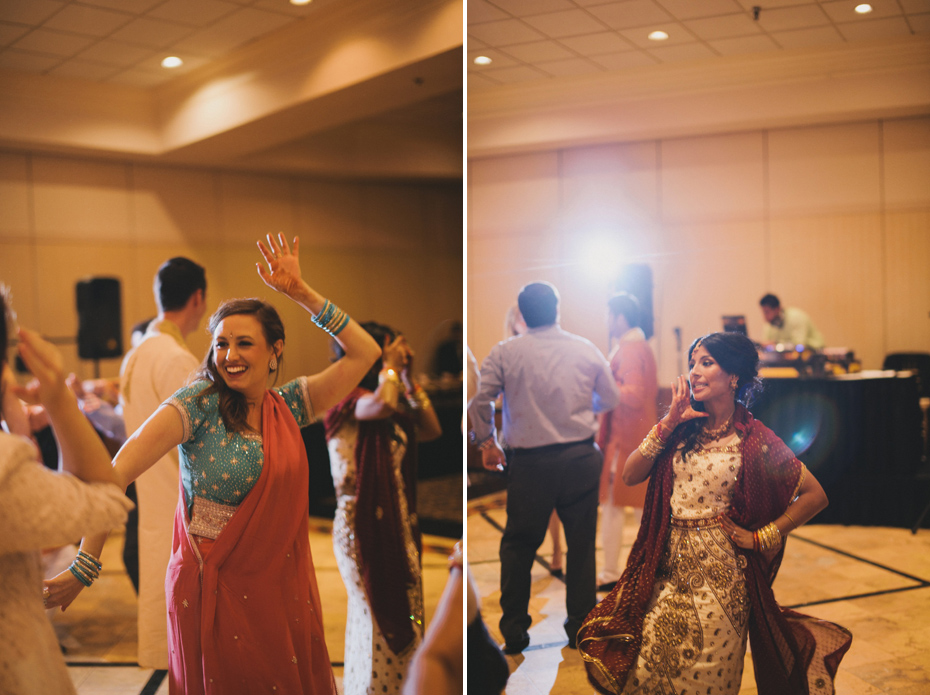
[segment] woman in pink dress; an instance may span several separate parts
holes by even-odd
[[[166,580],[169,650],[169,692],[188,695],[263,692],[335,694],[336,688],[323,635],[322,615],[308,540],[308,464],[300,430],[349,393],[380,355],[380,348],[361,327],[301,279],[296,238],[292,251],[283,236],[267,236],[267,245],[258,243],[268,267],[257,267],[262,281],[309,311],[314,322],[338,340],[347,356],[324,371],[269,390],[268,382],[279,374],[284,353],[284,327],[274,307],[259,299],[230,300],[221,305],[208,324],[214,341],[194,382],[176,393],[131,437],[117,455],[113,464],[122,485],[127,485],[176,445],[180,447],[180,494],[175,520],[173,547]],[[50,605],[68,605],[83,586],[66,572],[52,580]],[[98,557],[105,537],[85,538],[81,548]]]

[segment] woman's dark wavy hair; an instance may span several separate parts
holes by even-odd
[[[397,337],[398,331],[387,325],[371,321],[360,323],[361,327],[373,337],[379,347],[383,347],[386,339],[390,343]],[[359,383],[360,387],[373,392],[378,388],[378,376],[383,367],[383,358],[379,357],[372,367]],[[337,341],[333,339],[331,345],[334,362],[344,357],[345,352]]]
[[[247,423],[248,406],[244,395],[228,387],[216,367],[212,344],[200,367],[191,379],[192,381],[205,380],[212,383],[199,395],[201,399],[215,392],[219,394],[218,408],[227,431],[247,432],[251,429]],[[276,309],[270,304],[258,298],[241,298],[224,301],[210,318],[208,324],[208,330],[212,337],[221,322],[227,317],[235,315],[251,315],[261,324],[266,341],[271,347],[279,340],[284,341],[285,335],[284,326]],[[283,353],[277,357],[278,368],[274,374],[274,384],[281,372],[283,364]]]
[[[700,345],[706,350],[726,373],[738,377],[737,388],[734,397],[735,401],[748,408],[763,389],[763,383],[758,374],[759,359],[755,346],[745,335],[733,332],[717,332],[704,335],[693,342],[688,351],[688,362],[690,366],[693,351]],[[685,443],[682,456],[694,449],[697,436],[701,429],[701,418],[683,424]],[[696,410],[704,412],[704,403],[692,401],[692,407]]]

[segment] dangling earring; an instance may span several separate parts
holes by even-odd
[[[269,371],[274,372],[277,370],[278,364],[276,355],[273,354],[269,362]]]
[[[730,389],[733,394],[737,393],[738,385],[738,377],[734,377],[731,381],[730,385]]]

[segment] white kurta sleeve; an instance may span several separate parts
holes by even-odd
[[[110,530],[125,523],[128,511],[133,507],[132,503],[115,485],[104,483],[84,483],[72,475],[53,472],[37,462],[34,447],[25,440],[4,434],[0,439],[0,530],[0,554],[24,552],[75,542],[83,536]]]

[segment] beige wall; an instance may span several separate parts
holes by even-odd
[[[0,150],[0,279],[12,288],[19,322],[52,337],[75,338],[78,328],[74,283],[85,276],[111,276],[121,279],[124,344],[128,347],[131,324],[156,314],[151,282],[159,263],[174,255],[186,255],[206,266],[210,311],[223,299],[236,296],[260,296],[272,302],[282,314],[287,331],[285,378],[320,370],[328,364],[328,340],[299,307],[267,288],[256,275],[255,263],[261,259],[254,242],[268,231],[300,236],[304,278],[356,318],[380,320],[404,330],[420,356],[420,368],[428,367],[429,354],[452,319],[462,319],[462,197],[460,184],[375,184],[324,181],[97,161]],[[68,368],[87,379],[93,375],[93,362],[78,361],[76,345],[64,345]],[[196,355],[203,355],[210,341],[204,330],[188,340]],[[118,375],[120,359],[101,361],[103,376]]]
[[[866,368],[879,368],[887,351],[930,350],[930,116],[598,145],[469,160],[468,175],[468,342],[480,361],[500,338],[504,314],[523,284],[538,279],[554,282],[562,294],[562,325],[606,349],[605,304],[614,270],[624,263],[649,263],[654,275],[655,348],[662,382],[670,381],[679,368],[672,328],[681,327],[684,349],[698,335],[721,328],[721,314],[745,314],[750,336],[760,340],[763,324],[757,301],[765,292],[775,292],[785,304],[807,309],[830,345],[853,348]]]

